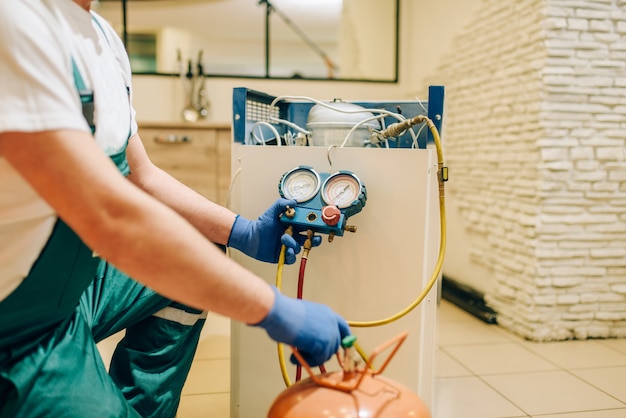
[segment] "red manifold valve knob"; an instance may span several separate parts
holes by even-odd
[[[338,224],[340,220],[341,216],[341,212],[337,206],[325,206],[322,210],[322,219],[324,223],[330,226],[334,226]]]

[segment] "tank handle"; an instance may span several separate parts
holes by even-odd
[[[395,345],[390,353],[387,357],[384,362],[378,370],[372,371],[372,375],[377,375],[382,373],[385,369],[400,347],[404,343],[409,333],[405,331],[393,338],[375,348],[373,352],[370,356],[366,364],[366,369],[373,369],[373,362],[374,358],[378,356],[381,352],[387,349],[394,344]]]
[[[359,371],[360,376],[356,382],[351,384],[344,381],[335,381],[325,378],[321,375],[316,375],[311,368],[298,351],[298,349],[292,346],[293,353],[299,362],[306,370],[314,382],[321,386],[348,392],[358,389],[365,376],[369,373],[373,376],[380,374],[384,371],[391,360],[395,355],[399,348],[408,336],[408,332],[405,331],[393,338],[375,348],[366,363],[364,369]],[[394,345],[395,345],[381,366],[378,370],[373,370],[372,366],[375,358],[383,351]],[[341,360],[337,352],[338,362],[342,365]]]

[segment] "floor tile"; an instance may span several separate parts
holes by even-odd
[[[537,415],[533,418],[622,418],[626,417],[626,409],[611,409],[613,410],[594,411],[590,411],[570,413],[551,415]]]
[[[443,324],[454,322],[471,322],[478,321],[478,319],[470,315],[465,311],[461,309],[453,304],[445,300],[441,300],[437,312],[437,319],[438,323]]]
[[[625,403],[626,408],[626,367],[610,367],[608,368],[578,369],[570,371],[582,379],[597,387],[603,391]]]
[[[619,366],[626,366],[626,354],[621,353],[609,347],[598,340],[579,340],[575,341],[568,341],[544,343],[526,342],[523,344],[534,352],[561,367],[567,369]]]
[[[475,374],[482,375],[539,371],[555,370],[556,366],[539,356],[526,349],[522,345],[511,343],[495,343],[493,344],[480,344],[468,345],[448,346],[441,349],[454,359]]]
[[[230,359],[230,337],[223,335],[208,335],[201,339],[198,345],[194,359],[195,360],[226,359]]]
[[[604,345],[605,345],[622,353],[626,354],[626,338],[622,338],[620,339],[613,339],[597,340],[600,342]]]
[[[524,411],[531,415],[548,414],[622,408],[624,404],[565,371],[549,371],[544,372],[517,374],[483,376],[482,378],[492,387]]]
[[[177,413],[176,418],[229,418],[230,414],[230,395],[227,393],[222,393],[218,394],[184,395],[181,398],[181,402]]]
[[[485,323],[463,322],[455,322],[444,325],[446,327],[439,327],[438,334],[438,338],[439,346],[466,344],[478,344],[504,342],[510,341],[502,330],[496,325],[490,325]]]
[[[436,378],[432,416],[438,418],[498,418],[521,417],[527,416],[522,411],[487,385],[477,377],[461,377],[457,378]]]
[[[451,356],[441,349],[439,349],[436,355],[435,377],[453,377],[472,376],[472,374],[469,370],[456,360],[451,357]]]
[[[188,377],[182,392],[184,395],[199,394],[224,393],[230,391],[230,359],[219,359],[215,360],[198,360],[194,361]]]

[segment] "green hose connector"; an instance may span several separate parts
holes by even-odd
[[[354,345],[357,339],[356,336],[352,335],[351,335],[344,337],[341,342],[341,346],[345,349],[350,348]]]

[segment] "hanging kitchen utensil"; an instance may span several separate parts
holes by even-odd
[[[202,50],[200,50],[197,65],[198,88],[196,100],[196,108],[198,112],[199,117],[203,119],[207,117],[208,113],[208,108],[209,104],[207,95],[205,87],[205,83],[206,79],[203,68],[202,57]]]
[[[182,116],[185,121],[190,122],[196,122],[199,118],[199,113],[194,102],[195,82],[196,81],[193,72],[192,60],[188,60],[188,65],[187,72],[185,76],[185,95],[186,105],[182,112]]]

